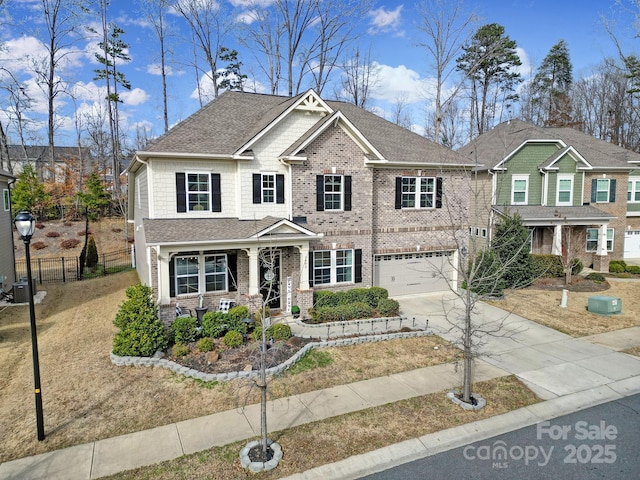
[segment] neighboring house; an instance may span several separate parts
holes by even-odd
[[[135,226],[136,265],[141,281],[153,288],[164,319],[170,319],[176,302],[193,309],[202,293],[206,307],[217,307],[219,298],[231,298],[254,309],[260,305],[270,278],[276,294],[269,307],[286,312],[295,303],[304,314],[312,304],[314,290],[378,286],[386,287],[392,295],[448,290],[448,282],[455,282],[456,246],[452,233],[466,226],[468,177],[460,155],[351,104],[324,100],[311,90],[294,98],[228,91],[137,153],[129,167],[129,219]],[[274,252],[273,260],[264,254]]]
[[[0,211],[0,245],[3,245],[3,252],[0,256],[0,288],[6,291],[11,289],[15,280],[15,256],[13,240],[13,220],[11,214],[10,191],[9,185],[15,180],[15,177],[7,172],[0,170],[0,190],[2,193],[2,208]]]
[[[28,164],[32,165],[38,173],[41,179],[55,179],[56,182],[64,183],[66,179],[68,171],[71,169],[79,173],[81,171],[85,174],[91,171],[94,163],[94,158],[89,148],[85,147],[76,147],[54,146],[54,158],[55,166],[52,170],[50,158],[49,146],[36,146],[8,145],[9,157],[13,173],[16,176],[23,171],[24,167]]]
[[[541,128],[516,119],[501,124],[464,147],[459,152],[469,160],[478,163],[478,179],[491,193],[484,198],[492,204],[492,214],[504,215],[519,214],[524,224],[532,230],[531,252],[562,255],[565,259],[580,258],[584,264],[600,271],[608,271],[609,260],[640,256],[640,176],[629,175],[640,165],[640,155],[570,128]],[[489,237],[493,218],[481,217],[485,232]]]

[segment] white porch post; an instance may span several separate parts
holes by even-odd
[[[258,254],[259,252],[258,247],[252,247],[247,250],[249,261],[249,292],[248,292],[250,296],[257,295],[260,293],[259,272]]]
[[[597,255],[605,256],[608,255],[607,246],[607,228],[609,224],[605,223],[600,226],[598,234]]]
[[[169,279],[169,272],[170,252],[161,252],[159,245],[156,247],[157,277],[158,299],[160,304],[170,304],[170,290],[168,282],[162,281],[165,279]]]
[[[310,261],[309,252],[309,244],[304,244],[297,247],[300,253],[300,277],[299,286],[300,290],[309,290],[309,265]]]
[[[562,255],[562,225],[554,225],[554,231],[552,249],[552,255]]]

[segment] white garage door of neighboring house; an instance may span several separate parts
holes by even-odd
[[[624,258],[640,258],[640,230],[629,230],[625,231],[624,252]]]
[[[387,289],[390,296],[424,293],[443,292],[448,290],[453,270],[450,262],[453,258],[453,252],[416,252],[418,253],[382,255],[375,256],[374,263],[374,284]]]

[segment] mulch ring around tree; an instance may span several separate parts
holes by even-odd
[[[603,282],[598,282],[586,279],[583,276],[572,276],[572,283],[568,285],[565,284],[564,278],[542,278],[535,280],[531,288],[542,290],[558,290],[565,289],[572,292],[599,292],[608,290],[610,288],[610,284],[606,280]]]
[[[259,343],[251,340],[236,348],[227,348],[222,343],[222,339],[216,339],[214,351],[202,353],[198,350],[196,341],[188,344],[190,351],[186,356],[175,357],[170,349],[165,358],[181,365],[206,373],[226,373],[247,370],[259,370],[260,366]],[[269,344],[266,354],[267,367],[275,366],[284,362],[294,355],[308,343],[318,340],[293,337],[285,342],[274,342],[273,346]]]

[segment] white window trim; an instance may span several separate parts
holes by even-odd
[[[185,171],[185,180],[186,200],[187,212],[211,211],[211,197],[212,193],[211,182],[211,172],[195,171]],[[204,194],[206,192],[191,192],[189,189],[189,175],[202,175],[206,176],[207,180],[207,189],[206,193],[207,197],[207,205],[203,210],[198,210],[191,208],[190,199],[190,195],[200,194]]]
[[[627,202],[630,203],[640,203],[640,200],[635,200],[635,195],[636,193],[640,193],[640,177],[634,177],[630,176],[628,182],[632,185],[631,192],[631,199],[628,198],[629,191],[628,189],[627,196]]]
[[[511,205],[528,205],[528,196],[529,178],[529,174],[517,174],[512,176],[511,193]],[[516,202],[514,196],[515,198],[515,181],[521,181],[525,180],[525,191],[524,189],[525,198],[523,202]]]
[[[228,264],[228,258],[227,254],[221,253],[208,253],[200,252],[199,254],[183,255],[176,255],[173,260],[176,261],[180,258],[190,258],[194,257],[198,259],[198,288],[197,292],[178,293],[178,281],[179,275],[175,271],[174,276],[174,284],[176,297],[210,293],[223,293],[228,292],[229,285]],[[206,291],[206,277],[209,275],[217,275],[217,273],[206,274],[205,261],[205,257],[214,257],[217,256],[224,256],[226,266],[224,274],[225,278],[225,290],[218,290]],[[195,276],[194,274],[187,276]]]
[[[437,178],[424,176],[414,177],[402,177],[401,189],[404,185],[404,179],[412,179],[416,181],[414,193],[413,191],[414,201],[414,207],[403,206],[404,200],[401,201],[401,209],[436,209],[436,203]],[[423,192],[421,191],[423,181],[428,183],[430,179],[433,186],[432,192]],[[431,197],[431,206],[421,206],[421,198],[423,194]],[[411,193],[402,191],[401,194],[403,200],[405,195],[410,195]]]
[[[585,251],[590,253],[598,251],[597,241],[599,234],[600,229],[595,227],[586,228]],[[607,252],[612,252],[614,248],[615,232],[615,228],[607,228]],[[594,230],[597,232],[596,239],[596,245],[594,249],[588,249],[588,230]],[[609,232],[611,232],[611,237],[609,240]],[[611,242],[611,248],[609,248],[609,242]]]
[[[324,286],[337,285],[353,284],[355,277],[355,249],[337,249],[335,250],[316,250],[312,252],[312,264],[314,285],[320,285]],[[316,269],[315,264],[315,253],[325,253],[330,251],[330,264],[329,268],[330,272],[330,279],[329,283],[316,283],[315,278],[315,273]],[[343,252],[346,251],[351,251],[351,280],[349,281],[337,282],[337,270],[339,266],[337,264],[337,252]],[[346,266],[340,265],[341,268]]]
[[[324,182],[323,190],[324,199],[323,197],[324,209],[325,211],[336,212],[344,211],[345,179],[344,175],[336,174],[325,174],[323,178]],[[330,202],[327,201],[327,195],[336,195],[336,192],[327,192],[327,186],[326,181],[327,177],[336,177],[340,178],[340,190],[339,194],[340,198],[339,203],[339,208],[328,208],[327,206]]]
[[[3,189],[3,199],[4,211],[10,211],[10,199],[9,190],[7,189]]]
[[[261,204],[275,204],[277,200],[277,180],[275,172],[265,172],[261,174]],[[264,185],[265,177],[272,177],[273,183],[272,193],[273,197],[273,201],[265,201],[265,193],[267,190]]]
[[[596,180],[596,196],[595,194],[596,203],[609,203],[611,184],[611,180],[607,178],[599,178],[597,179]],[[602,201],[603,200],[598,200],[598,193],[603,191],[602,190],[598,190],[598,185],[601,181],[605,182],[607,183],[606,196],[606,200]]]
[[[557,176],[556,193],[556,206],[572,206],[573,204],[574,175],[570,174],[560,174]],[[570,197],[569,201],[565,202],[560,202],[560,183],[564,180],[570,180]]]

